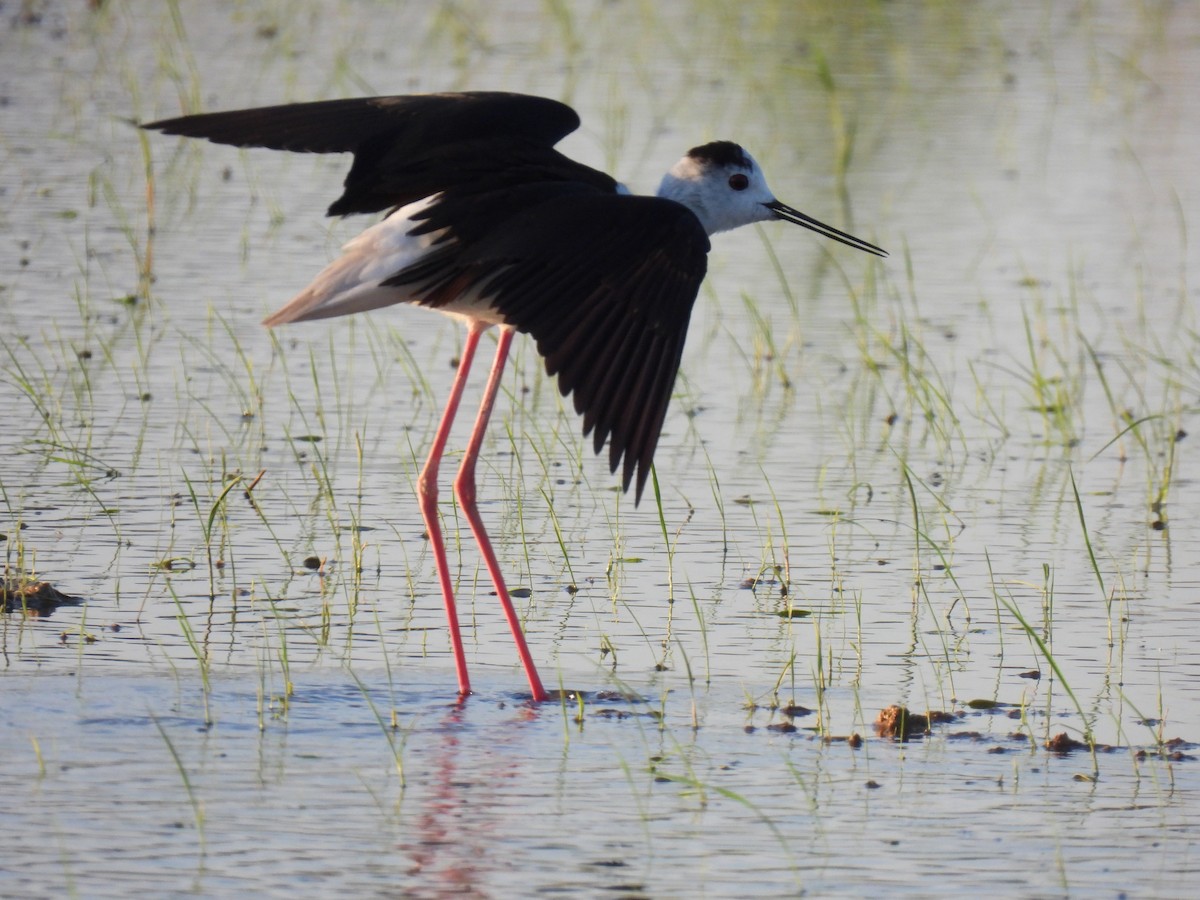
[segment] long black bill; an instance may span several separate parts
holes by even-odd
[[[783,220],[797,224],[814,231],[826,237],[847,245],[881,257],[887,257],[889,253],[876,246],[818,221],[776,200],[764,205]]]

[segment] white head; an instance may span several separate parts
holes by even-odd
[[[658,190],[658,196],[673,200],[689,208],[697,217],[709,235],[757,222],[781,219],[795,223],[853,247],[885,257],[886,252],[873,245],[817,221],[777,200],[769,188],[757,163],[740,145],[727,141],[718,141],[693,148],[665,175]]]
[[[709,235],[755,222],[773,219],[775,215],[767,206],[774,198],[756,161],[737,144],[725,140],[694,148],[674,165],[661,182],[658,195],[686,205],[699,219]]]

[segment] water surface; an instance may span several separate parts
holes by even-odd
[[[0,811],[9,838],[0,891],[15,895],[266,892],[495,895],[566,891],[637,896],[861,893],[1184,896],[1195,874],[1197,541],[1191,449],[1197,393],[1194,261],[1200,17],[1189,5],[829,6],[820,3],[636,4],[465,6],[229,2],[180,6],[46,4],[32,17],[10,12],[0,30],[4,256],[0,257],[0,400],[10,417],[0,436],[5,560],[86,601],[39,617],[3,616]],[[321,220],[348,161],[235,150],[135,132],[126,120],[322,97],[462,88],[524,90],[570,101],[586,124],[562,149],[644,191],[692,144],[735,137],[758,157],[780,199],[893,251],[884,262],[778,223],[717,237],[658,456],[661,503],[621,496],[527,342],[520,339],[479,473],[484,508],[545,679],[587,699],[532,708],[486,576],[447,494],[444,510],[477,695],[458,707],[439,597],[412,490],[463,339],[456,324],[411,308],[267,332],[256,323],[294,293],[364,222]],[[875,714],[890,703],[959,714],[927,738],[902,745],[873,735]],[[1042,745],[1060,732],[1100,747],[1059,756]],[[791,720],[774,703],[813,710]]]

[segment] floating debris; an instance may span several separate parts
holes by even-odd
[[[0,582],[0,611],[7,612],[21,611],[30,616],[37,617],[44,617],[49,615],[60,606],[76,606],[82,603],[82,599],[58,591],[49,581],[37,580],[25,574],[6,569]]]
[[[1153,756],[1172,762],[1187,761],[1194,761],[1197,756],[1183,752],[1187,749],[1195,749],[1198,745],[1180,738],[1173,738],[1162,742],[1152,749],[1138,749],[1136,756],[1141,762]]]
[[[1046,749],[1054,753],[1061,754],[1066,754],[1078,750],[1084,750],[1088,749],[1088,744],[1076,740],[1072,738],[1065,732],[1061,732],[1046,741],[1044,745]]]
[[[905,742],[914,736],[926,734],[930,732],[930,720],[929,716],[912,713],[907,708],[896,705],[892,705],[881,710],[874,724],[875,730],[880,737],[896,739]]]

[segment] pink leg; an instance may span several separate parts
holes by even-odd
[[[481,324],[470,328],[460,356],[459,366],[428,457],[419,477],[417,491],[422,514],[431,545],[444,602],[461,697],[465,697],[470,694],[469,678],[445,548],[437,511],[438,489],[437,483],[439,466],[459,404],[480,336],[486,327]]]
[[[497,349],[473,430],[454,484],[454,490],[460,506],[470,525],[501,603],[529,683],[534,702],[542,702],[548,699],[527,646],[520,623],[505,584],[504,578],[477,508],[475,474],[477,458],[499,386],[514,332],[511,328],[500,326]]]

